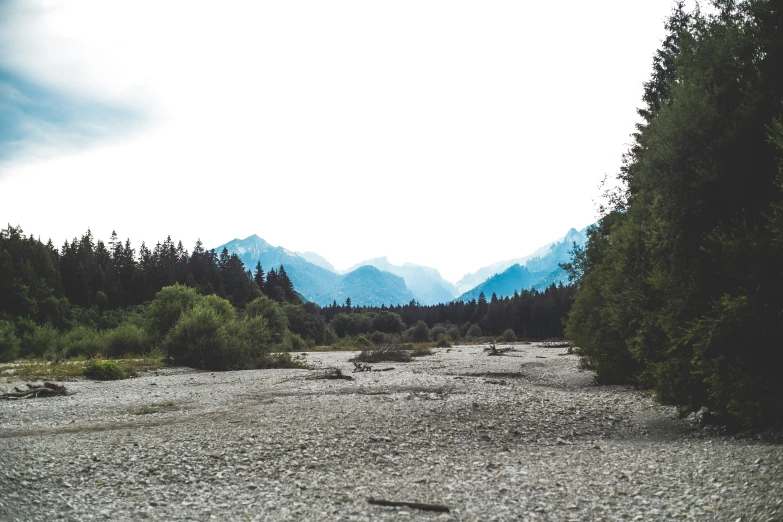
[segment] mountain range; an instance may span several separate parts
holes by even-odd
[[[558,265],[570,260],[569,252],[575,243],[579,246],[583,246],[587,239],[586,234],[587,228],[578,231],[572,227],[563,239],[551,243],[522,258],[500,262],[481,269],[474,274],[469,274],[461,279],[462,282],[476,279],[465,279],[470,276],[476,278],[475,274],[483,275],[504,267],[501,271],[496,272],[472,288],[460,295],[459,300],[468,301],[479,296],[483,292],[487,298],[494,293],[501,297],[511,295],[516,291],[524,289],[531,289],[542,290],[551,284],[568,283],[567,273]]]
[[[586,228],[579,232],[572,228],[562,239],[549,243],[527,256],[499,262],[465,275],[456,285],[444,279],[436,269],[410,263],[395,266],[385,256],[364,261],[344,271],[337,271],[327,259],[314,252],[299,253],[273,246],[255,234],[244,239],[235,239],[216,248],[219,253],[224,248],[238,256],[249,270],[254,270],[259,261],[265,270],[283,265],[298,292],[306,299],[323,306],[336,302],[343,303],[350,297],[352,304],[360,306],[374,306],[409,303],[412,299],[426,305],[449,302],[456,299],[469,300],[483,292],[488,296],[494,292],[498,295],[511,295],[516,290],[535,288],[540,289],[560,281],[567,282],[567,277],[557,264],[569,260],[568,252],[575,241],[580,246],[586,242]]]

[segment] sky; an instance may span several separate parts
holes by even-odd
[[[387,255],[393,263],[411,262],[434,267],[449,281],[498,261],[521,256],[596,221],[601,179],[617,174],[641,105],[642,83],[650,76],[652,57],[665,34],[664,21],[673,6],[670,0],[635,2],[615,0],[543,2],[519,1],[366,1],[209,2],[84,0],[0,1],[0,224],[22,225],[24,232],[60,244],[90,229],[95,237],[107,241],[113,229],[136,247],[173,237],[190,250],[199,237],[208,248],[254,234],[293,251],[315,251],[341,270],[365,259]]]

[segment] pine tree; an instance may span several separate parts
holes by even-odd
[[[265,281],[264,279],[265,275],[260,261],[258,261],[255,269],[256,271],[254,277],[255,282],[261,291],[264,292],[265,285]]]

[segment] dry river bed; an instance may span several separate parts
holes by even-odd
[[[324,371],[274,370],[216,373],[174,368],[120,382],[70,381],[72,396],[0,402],[0,520],[142,520],[673,520],[783,520],[783,446],[760,437],[733,437],[703,430],[643,393],[624,387],[594,387],[591,372],[579,370],[577,357],[563,354],[563,349],[521,345],[506,356],[488,357],[480,347],[456,347],[407,363],[376,363],[375,369],[394,367],[392,371],[353,373],[349,352],[311,353],[305,357],[314,368],[337,367],[355,380],[313,380]],[[370,505],[368,498],[448,505],[449,513]],[[15,385],[2,380],[0,391],[9,391]]]

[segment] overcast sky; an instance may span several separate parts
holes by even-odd
[[[524,255],[569,231],[595,222],[600,179],[617,172],[638,118],[635,113],[672,1],[372,1],[199,2],[83,0],[0,2],[0,220],[58,244],[87,230],[106,242],[113,228],[137,248],[144,239],[149,246],[169,235],[190,250],[198,237],[208,248],[256,233],[274,245],[322,254],[339,269],[378,255],[435,267],[451,281],[496,261]]]

